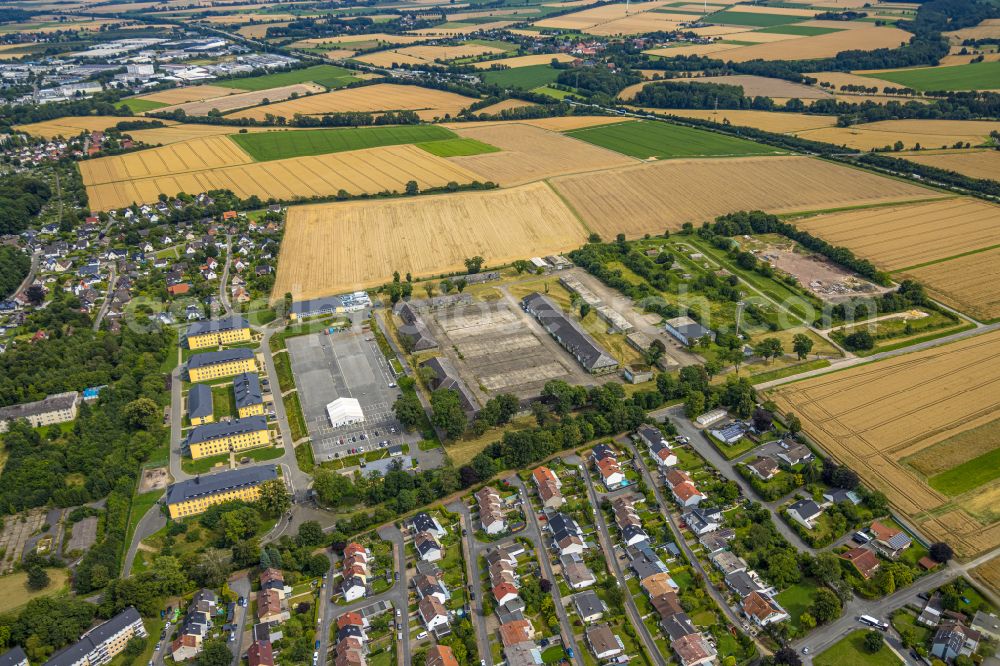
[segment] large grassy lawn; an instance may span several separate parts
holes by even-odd
[[[499,85],[508,88],[518,88],[529,90],[543,86],[553,82],[558,78],[559,71],[546,64],[499,70],[486,70],[482,72],[482,77],[486,83]]]
[[[267,161],[302,156],[316,155],[384,146],[436,141],[457,138],[450,130],[434,125],[398,126],[322,129],[287,132],[271,132],[235,134],[230,137],[257,161]]]
[[[930,486],[939,491],[950,496],[955,496],[974,489],[999,477],[1000,477],[1000,448],[974,458],[949,470],[930,477],[928,481]]]
[[[68,580],[68,571],[64,569],[47,569],[50,579],[50,584],[45,589],[38,591],[30,591],[27,586],[27,572],[21,571],[0,577],[0,613],[4,613],[19,607],[31,600],[40,596],[57,592],[65,586]]]
[[[816,583],[809,579],[805,579],[781,592],[776,598],[777,602],[790,614],[792,623],[797,626],[801,615],[808,609],[812,602],[813,597],[817,587]]]
[[[855,666],[896,666],[904,663],[885,645],[878,653],[872,654],[864,650],[863,641],[867,630],[860,630],[854,632],[838,642],[822,653],[814,657],[813,662],[814,666],[842,666],[846,665]]]
[[[776,148],[724,135],[662,122],[635,121],[600,126],[567,132],[571,136],[611,150],[641,159],[716,156],[773,154],[780,152]]]
[[[339,88],[358,80],[350,70],[332,65],[318,65],[311,67],[265,75],[218,82],[216,85],[250,91],[257,91],[275,87],[291,85],[310,81],[329,88]]]
[[[979,90],[995,88],[1000,80],[1000,62],[981,62],[955,66],[919,68],[864,74],[869,77],[889,81],[921,91],[944,90]]]
[[[118,108],[126,107],[131,110],[132,113],[140,113],[157,109],[158,109],[169,105],[161,102],[136,98],[127,99],[118,104]]]

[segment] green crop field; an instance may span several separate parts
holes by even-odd
[[[147,100],[135,98],[136,99],[127,99],[118,104],[118,108],[126,107],[136,114],[161,108],[169,105],[164,103],[151,100]]]
[[[662,122],[635,121],[601,126],[572,131],[566,134],[590,143],[631,156],[646,159],[655,157],[660,159],[684,157],[764,155],[782,153],[778,149],[746,140]]]
[[[931,487],[949,496],[956,496],[979,487],[1000,477],[1000,449],[995,449],[989,452],[971,459],[953,468],[930,477],[928,481]]]
[[[833,28],[829,28],[795,25],[784,25],[768,27],[761,29],[755,32],[778,34],[782,34],[800,36],[815,36],[827,34],[834,32],[839,32],[840,30]]]
[[[329,88],[339,88],[358,80],[350,70],[332,65],[318,65],[312,67],[254,77],[244,78],[218,82],[216,85],[250,91],[257,91],[275,87],[291,85],[310,81]]]
[[[783,15],[779,14],[769,14],[732,11],[723,11],[711,15],[705,18],[713,23],[743,26],[770,27],[805,21],[809,17]]]
[[[499,152],[499,148],[474,139],[462,138],[456,138],[428,142],[416,143],[418,147],[436,156],[443,157],[469,156],[494,152]]]
[[[863,76],[889,81],[921,91],[954,90],[982,90],[1000,87],[1000,61],[975,63],[964,65],[901,70],[864,74]]]
[[[301,156],[316,155],[383,146],[429,142],[457,138],[450,130],[434,125],[399,126],[319,129],[290,132],[266,132],[251,134],[235,134],[230,137],[257,161],[267,161]]]
[[[508,88],[519,88],[528,90],[544,86],[555,81],[558,76],[559,72],[547,64],[499,70],[486,70],[482,72],[482,77],[486,83],[498,85]]]

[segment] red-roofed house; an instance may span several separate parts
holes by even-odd
[[[518,598],[518,589],[513,585],[507,582],[503,582],[493,587],[492,592],[498,604],[503,605],[510,601]]]
[[[427,653],[425,662],[426,666],[459,666],[459,663],[454,656],[450,647],[440,645],[436,645],[430,649]]]
[[[869,579],[878,569],[880,565],[878,557],[872,550],[861,547],[857,547],[841,554],[840,557],[852,563],[865,580]]]

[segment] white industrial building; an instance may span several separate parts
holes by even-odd
[[[334,428],[352,424],[360,423],[365,420],[363,411],[358,400],[353,398],[341,397],[328,404],[326,408],[331,424]]]

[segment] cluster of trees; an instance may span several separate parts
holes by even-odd
[[[671,109],[748,109],[771,110],[775,103],[768,97],[746,97],[742,86],[699,82],[690,79],[690,82],[675,82],[671,81],[652,83],[642,88],[634,97],[634,103],[640,106]]]
[[[13,293],[29,273],[32,258],[17,248],[3,245],[0,249],[0,300]]]
[[[81,634],[92,625],[97,610],[94,605],[73,597],[44,596],[32,600],[18,612],[0,615],[0,652],[19,644],[34,663],[43,663],[57,650],[78,640]]]
[[[557,83],[575,88],[589,95],[600,94],[612,99],[622,90],[628,86],[638,83],[642,80],[642,76],[625,71],[616,71],[603,67],[596,66],[592,67],[578,67],[561,71],[557,78]]]
[[[27,176],[19,175],[5,176],[0,186],[0,234],[17,234],[26,229],[30,220],[36,216],[52,196],[51,188],[44,181]]]
[[[854,298],[835,305],[828,314],[829,323],[851,322],[866,319],[888,313],[901,312],[915,308],[930,309],[957,323],[958,317],[951,312],[940,307],[927,296],[922,285],[914,280],[906,279],[894,290],[886,292],[877,298]],[[834,332],[834,338],[856,351],[874,348],[875,339],[868,330],[862,329],[847,336]]]

